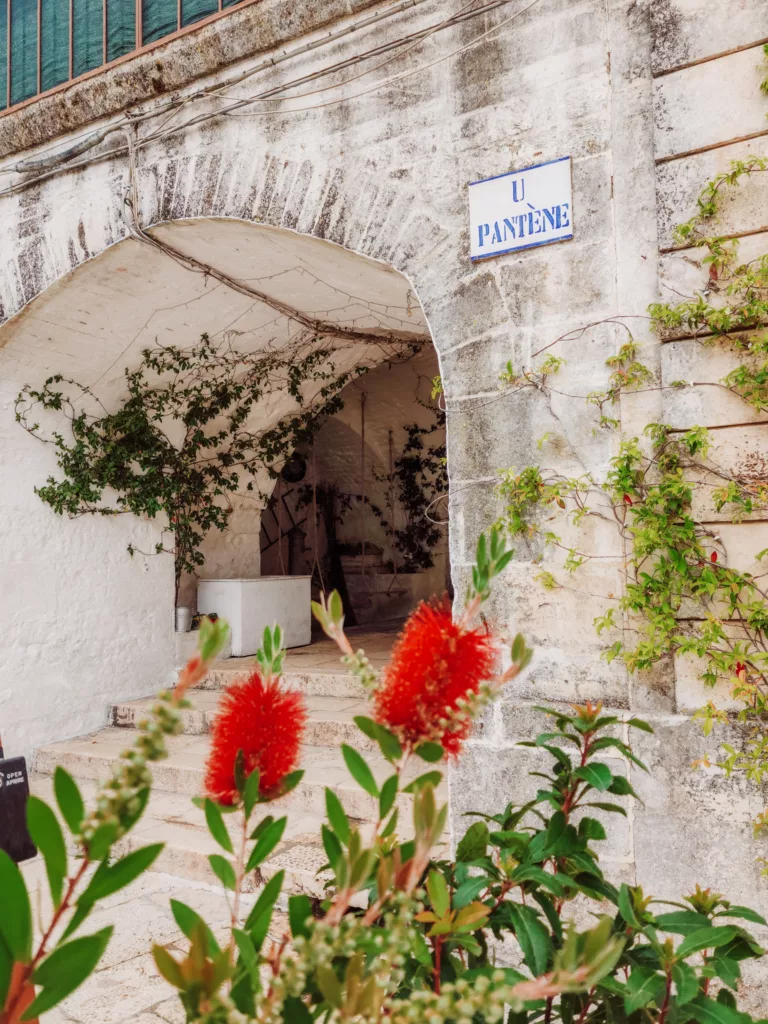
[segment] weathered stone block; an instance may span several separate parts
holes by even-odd
[[[721,0],[654,0],[648,5],[653,33],[653,71],[657,74],[753,43],[761,36],[761,20],[764,14],[762,0],[730,0],[726,18],[721,17],[723,10]]]

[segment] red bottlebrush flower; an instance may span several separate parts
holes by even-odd
[[[396,734],[402,742],[416,745],[425,741],[440,742],[448,754],[457,755],[470,730],[470,722],[456,719],[457,701],[478,692],[480,685],[492,675],[495,659],[491,638],[479,629],[467,630],[454,622],[448,602],[420,603],[407,623],[393,650],[391,661],[385,670],[381,684],[374,696],[375,720]]]
[[[623,496],[624,503],[631,506],[633,502],[631,498],[628,494],[624,493]]]
[[[265,794],[279,785],[283,778],[297,767],[307,714],[303,696],[298,692],[282,690],[278,678],[265,682],[256,670],[247,678],[231,685],[225,692],[213,725],[210,751],[206,766],[205,789],[211,798],[223,804],[233,804],[238,797],[234,774],[238,751],[243,750],[245,772],[247,776],[258,768],[260,772],[260,793]]]
[[[718,559],[718,555],[717,551],[713,551],[711,554],[710,559],[712,563],[716,563]]]

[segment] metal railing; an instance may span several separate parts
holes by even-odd
[[[216,18],[245,0],[0,0],[0,112],[5,112],[121,62]]]

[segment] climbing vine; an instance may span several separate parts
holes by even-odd
[[[324,419],[344,407],[340,393],[347,383],[368,369],[366,362],[340,372],[334,360],[339,350],[313,336],[306,337],[280,352],[245,353],[204,336],[193,347],[160,346],[144,349],[138,369],[125,371],[125,395],[114,412],[106,409],[91,388],[60,375],[50,376],[39,390],[27,384],[16,398],[16,419],[29,433],[53,446],[63,479],[50,478],[35,492],[59,514],[111,516],[128,513],[152,519],[163,516],[168,522],[169,546],[159,541],[153,553],[171,552],[175,557],[177,595],[182,573],[195,573],[205,561],[200,546],[210,530],[225,530],[232,511],[231,494],[254,490],[261,505],[269,498],[256,485],[260,473],[275,477],[286,458],[300,445],[308,443]],[[250,417],[275,393],[292,398],[297,410],[267,429],[253,429]],[[37,418],[50,413],[64,417],[68,428],[44,431]],[[412,354],[414,346],[386,343],[387,359]]]
[[[392,474],[378,477],[380,481],[390,484],[392,496],[405,518],[404,526],[397,526],[391,500],[385,509],[369,501],[371,508],[402,558],[401,569],[406,572],[415,572],[432,568],[434,564],[433,550],[444,534],[429,511],[441,497],[447,495],[448,483],[446,464],[446,447],[444,438],[445,414],[443,410],[426,405],[434,414],[434,422],[428,426],[412,423],[405,426],[407,438],[401,454],[394,462]],[[428,443],[435,434],[444,439],[435,444]]]
[[[540,544],[538,562],[547,546],[563,549],[563,579],[542,566],[537,578],[546,589],[568,586],[568,578],[599,555],[564,543],[558,533],[543,526],[541,510],[556,507],[573,525],[597,518],[616,527],[626,550],[624,593],[595,622],[596,631],[609,639],[603,656],[622,661],[631,672],[648,669],[675,655],[700,659],[700,677],[708,686],[726,682],[739,710],[729,715],[712,700],[696,713],[708,734],[717,724],[735,723],[742,733],[742,743],[722,745],[720,764],[727,772],[740,771],[757,784],[768,776],[768,548],[754,554],[756,564],[766,564],[766,571],[744,572],[728,564],[727,550],[717,527],[700,513],[703,505],[737,523],[768,508],[768,475],[761,461],[739,473],[726,470],[713,457],[709,432],[700,426],[680,431],[662,423],[648,423],[642,437],[622,437],[603,480],[589,473],[570,478],[534,465],[503,471],[499,489],[505,504],[501,521],[509,534]],[[768,168],[768,158],[758,156],[733,162],[729,170],[715,177],[700,193],[696,215],[676,229],[675,241],[701,252],[700,265],[709,271],[705,289],[680,303],[657,303],[648,308],[652,324],[663,341],[684,335],[704,346],[722,346],[733,355],[733,368],[718,382],[679,380],[661,384],[638,357],[638,348],[624,317],[611,318],[627,330],[627,340],[607,363],[610,373],[606,388],[582,397],[596,408],[596,429],[616,430],[621,422],[614,412],[622,393],[648,390],[713,388],[726,391],[760,413],[768,412],[768,253],[742,263],[737,240],[717,236],[711,231],[725,197]],[[559,393],[552,381],[565,360],[550,353],[537,368],[518,371],[509,363],[499,376],[507,393],[533,387],[546,396]],[[768,830],[768,813],[756,821],[756,831]],[[768,94],[768,77],[760,86]]]

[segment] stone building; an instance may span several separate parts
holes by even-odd
[[[108,732],[103,746],[62,742],[132,718],[131,704],[167,680],[173,668],[173,568],[168,558],[126,558],[126,545],[149,551],[162,539],[163,523],[128,518],[58,518],[33,492],[57,469],[52,451],[21,430],[14,417],[18,391],[57,373],[85,382],[108,405],[119,397],[123,368],[154,342],[181,344],[233,330],[257,348],[306,326],[344,333],[349,360],[385,361],[377,336],[432,341],[445,390],[451,575],[461,592],[478,537],[500,514],[498,470],[544,462],[565,472],[604,475],[618,435],[594,429],[594,408],[567,399],[605,386],[608,359],[624,341],[628,322],[657,383],[721,378],[719,355],[683,335],[662,344],[644,318],[650,302],[694,294],[707,277],[671,231],[694,212],[702,186],[734,159],[767,151],[767,104],[759,88],[768,17],[763,0],[331,0],[246,0],[227,9],[143,4],[144,17],[108,1],[102,26],[76,26],[70,54],[50,40],[69,28],[41,3],[42,15],[17,24],[0,71],[0,473],[3,656],[0,660],[0,718],[7,750],[35,754],[41,774],[60,759],[82,778],[96,778],[121,740]],[[717,743],[704,738],[690,714],[711,696],[687,660],[632,675],[617,661],[608,664],[592,622],[621,590],[625,553],[609,530],[595,529],[591,541],[601,555],[582,569],[579,587],[545,591],[535,579],[542,569],[559,570],[563,552],[523,544],[494,593],[489,616],[505,639],[521,630],[537,652],[533,664],[490,712],[449,779],[453,825],[468,808],[489,809],[528,792],[531,757],[515,745],[538,727],[535,702],[596,700],[643,715],[657,731],[636,742],[652,776],[626,766],[645,804],[629,813],[611,843],[609,871],[668,898],[700,882],[724,891],[736,902],[767,905],[750,821],[765,805],[758,788],[711,768],[694,773],[690,764]],[[471,262],[468,184],[563,157],[572,158],[573,239]],[[619,402],[620,434],[639,434],[649,421],[712,427],[719,461],[733,467],[761,457],[767,425],[728,394],[648,388]],[[208,542],[206,575],[258,575],[260,512],[239,495],[228,533]],[[766,184],[756,180],[727,203],[720,230],[757,255],[766,238]],[[531,367],[536,353],[565,334],[557,393],[499,391],[503,366]],[[747,567],[768,541],[759,515],[737,524],[712,511],[731,562]],[[312,692],[326,700],[322,729],[338,738],[355,695],[331,675]],[[191,786],[187,757],[159,772],[170,799]],[[291,410],[289,400],[264,412],[265,426]],[[766,1008],[758,980],[750,979],[752,1006]],[[359,430],[349,413],[350,452],[358,453]],[[192,870],[189,850],[175,862]],[[311,792],[300,809],[314,812]]]

